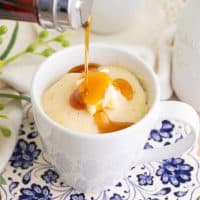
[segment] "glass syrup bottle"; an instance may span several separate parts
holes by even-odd
[[[93,2],[93,0],[0,0],[0,19],[5,19],[18,20],[32,22],[36,22],[40,24],[44,28],[51,28],[56,29],[60,31],[64,31],[71,28],[76,28],[83,27],[86,23],[89,16],[90,16]]]

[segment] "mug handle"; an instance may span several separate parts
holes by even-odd
[[[189,105],[181,102],[175,101],[161,101],[160,104],[160,118],[165,119],[176,119],[186,123],[190,125],[192,129],[191,133],[181,140],[176,143],[168,145],[163,147],[152,149],[143,150],[140,154],[139,153],[138,159],[135,163],[135,165],[138,164],[150,162],[154,161],[158,161],[171,158],[172,157],[178,157],[190,148],[194,144],[195,140],[196,137],[199,132],[200,128],[199,117],[195,110]]]

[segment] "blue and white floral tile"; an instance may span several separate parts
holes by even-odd
[[[31,114],[27,115],[27,112],[26,117],[23,122],[19,131],[19,138],[16,147],[10,160],[4,172],[4,176],[7,181],[7,185],[0,186],[1,200],[87,200],[159,200],[200,200],[200,161],[196,153],[198,148],[197,144],[181,157],[168,159],[161,162],[154,162],[144,165],[139,165],[132,168],[127,178],[120,180],[114,185],[101,193],[95,194],[86,194],[76,191],[72,188],[66,185],[62,180],[49,162],[47,156],[43,153],[40,139]],[[153,130],[149,130],[149,138],[144,148],[153,148],[176,142],[184,137],[190,129],[187,124],[169,119],[158,121]]]

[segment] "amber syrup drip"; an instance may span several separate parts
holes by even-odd
[[[123,79],[118,78],[117,80],[116,78],[113,82],[114,87],[119,90],[124,97],[128,100],[131,100],[133,97],[133,89],[131,85],[130,86],[129,82]]]
[[[126,80],[122,79],[117,79],[113,81],[111,79],[106,73],[98,71],[99,65],[94,63],[89,63],[89,49],[90,35],[91,17],[89,17],[87,22],[84,27],[85,37],[85,64],[81,65],[75,67],[70,70],[69,73],[84,73],[84,80],[79,86],[71,95],[69,100],[70,104],[73,108],[78,110],[82,110],[86,109],[88,105],[98,105],[96,108],[96,112],[93,117],[98,127],[100,133],[107,133],[120,130],[128,127],[134,123],[130,122],[117,122],[110,120],[108,115],[106,113],[102,108],[101,104],[98,104],[103,98],[106,90],[111,83],[114,87],[121,92],[122,95],[128,100],[133,99],[133,90],[130,84]]]
[[[70,98],[69,102],[71,106],[77,110],[82,110],[86,109],[86,105],[82,97],[85,96],[85,92],[83,91],[81,92],[78,87],[71,95]]]
[[[81,64],[81,65],[76,66],[71,69],[70,69],[68,73],[81,73],[85,72],[85,64]],[[88,66],[88,71],[98,71],[98,68],[101,66],[99,64],[93,63],[89,63]]]
[[[117,122],[111,121],[105,111],[101,110],[102,111],[99,111],[94,114],[94,118],[97,125],[100,133],[107,133],[115,131],[118,131],[126,128],[132,125],[134,123],[130,122]]]
[[[89,16],[87,21],[84,27],[85,45],[85,80],[87,85],[88,83],[88,74],[89,68],[88,70],[89,58],[89,48],[90,40],[91,20],[92,20],[91,16]]]
[[[79,86],[72,94],[70,98],[70,102],[71,106],[77,109],[82,109],[86,108],[86,105],[96,105],[104,96],[105,92],[108,87],[112,82],[112,81],[108,75],[106,73],[102,72],[91,72],[89,71],[87,79],[87,83],[85,79]]]
[[[82,86],[82,89],[79,88],[74,91],[70,97],[70,105],[76,109],[85,109],[86,107],[86,105],[83,99],[84,99],[85,96],[87,96],[88,92],[87,90],[88,82],[89,60],[89,52],[90,34],[91,20],[91,16],[89,16],[87,21],[85,25],[84,26],[84,36],[85,42],[84,40],[85,50],[85,61],[84,65],[80,65],[73,68],[68,72],[71,73],[76,73],[85,71],[84,72],[84,86],[85,84],[87,85],[83,88]],[[94,70],[99,65],[90,65]]]

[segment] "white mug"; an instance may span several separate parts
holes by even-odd
[[[98,33],[113,33],[115,32],[122,31],[129,28],[135,22],[135,18],[137,14],[140,9],[139,9],[142,4],[143,0],[94,0],[92,12],[92,31]]]
[[[41,96],[46,88],[48,87],[71,68],[84,62],[83,50],[84,46],[74,46],[57,53],[45,61],[39,69],[34,78],[32,89],[32,99],[34,115],[39,132],[40,132],[45,151],[48,153],[50,160],[67,184],[81,191],[88,192],[100,191],[111,185],[114,181],[127,176],[130,168],[136,164],[164,159],[174,156],[179,156],[185,151],[192,146],[195,139],[195,135],[199,130],[199,119],[197,114],[190,106],[183,103],[175,102],[160,102],[159,87],[154,72],[142,62],[127,51],[119,48],[101,44],[91,44],[90,61],[104,65],[122,66],[133,72],[139,77],[143,77],[143,84],[148,94],[148,99],[150,107],[148,112],[143,119],[131,126],[125,129],[108,134],[90,134],[73,131],[63,127],[48,117],[43,110],[41,103]],[[145,150],[143,148],[149,135],[149,131],[154,125],[158,118],[166,118],[168,117],[181,120],[191,125],[191,133],[184,139],[174,144],[157,149]]]

